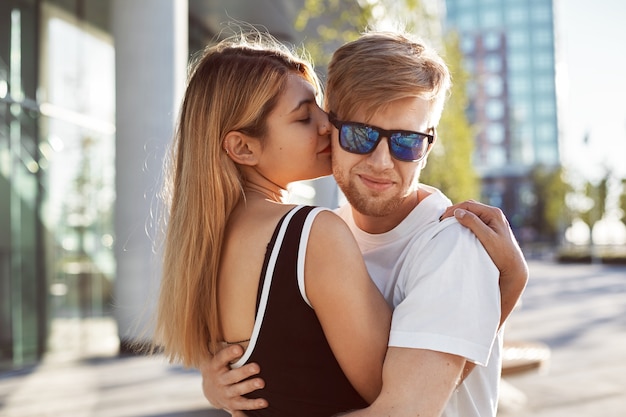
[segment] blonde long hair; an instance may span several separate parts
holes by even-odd
[[[319,81],[308,61],[299,57],[268,35],[255,33],[229,39],[206,49],[191,69],[169,160],[165,170],[164,193],[168,217],[165,241],[162,277],[154,341],[171,361],[195,367],[211,352],[215,352],[222,335],[218,316],[217,279],[225,227],[231,212],[242,197],[245,180],[234,162],[227,156],[222,147],[225,135],[231,131],[238,131],[261,139],[265,133],[267,116],[275,106],[290,73],[297,73],[313,84],[317,91],[321,93]]]

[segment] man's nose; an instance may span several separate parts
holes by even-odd
[[[391,156],[388,142],[388,138],[383,137],[372,153],[368,155],[368,164],[378,170],[383,170],[388,169],[393,167],[394,165],[393,157]]]

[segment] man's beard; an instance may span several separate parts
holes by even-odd
[[[395,195],[390,198],[385,198],[379,193],[373,193],[369,195],[365,195],[359,192],[357,184],[341,171],[333,167],[333,174],[337,183],[350,205],[354,209],[363,215],[375,217],[384,217],[398,210],[405,198],[399,195]]]

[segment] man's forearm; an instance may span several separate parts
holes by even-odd
[[[395,417],[439,417],[460,379],[465,359],[458,356],[430,350],[390,347],[386,357],[383,372],[383,389],[380,395],[370,407],[345,414],[350,417],[378,417],[382,416]]]

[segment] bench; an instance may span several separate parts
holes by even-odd
[[[546,366],[550,358],[550,349],[546,344],[538,342],[517,341],[505,340],[502,357],[503,361],[502,368],[502,376],[504,377],[524,373],[535,370],[540,370]]]

